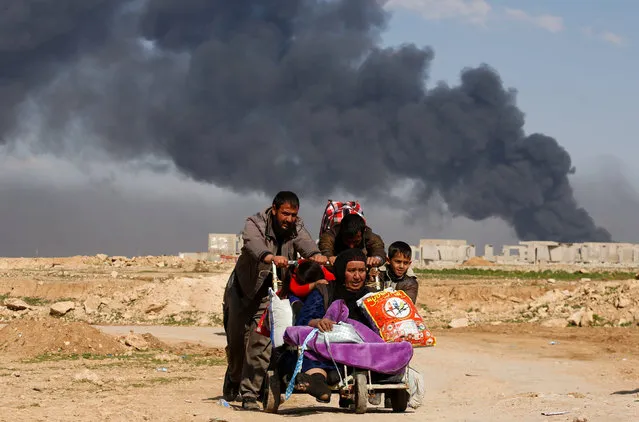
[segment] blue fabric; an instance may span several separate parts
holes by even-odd
[[[308,334],[301,347],[296,365],[292,376],[287,387],[285,395],[285,400],[289,399],[293,392],[297,375],[299,374],[302,369],[304,359],[304,351],[306,350],[308,342],[315,336],[318,331],[319,330],[315,329]]]
[[[332,362],[324,361],[319,361],[313,360],[305,356],[302,363],[301,372],[304,373],[312,369],[322,369],[328,372],[329,371],[337,368],[335,366]]]
[[[312,319],[322,318],[326,312],[324,308],[324,300],[319,290],[314,289],[305,299],[303,308],[300,311],[295,322],[295,325],[300,326],[307,326]],[[319,369],[330,370],[335,368],[332,362],[326,362],[318,361],[304,357],[301,368],[301,372],[304,373],[311,369]]]
[[[314,289],[307,297],[302,308],[297,316],[295,323],[296,326],[307,326],[312,319],[323,318],[326,312],[324,305],[324,299],[318,289]]]
[[[299,301],[303,303],[302,299],[297,296],[294,295],[290,293],[287,296],[291,304],[297,301]]]

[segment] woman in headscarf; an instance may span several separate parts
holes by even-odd
[[[366,256],[360,249],[347,249],[337,256],[333,268],[336,280],[329,292],[329,304],[337,300],[343,300],[349,311],[349,318],[370,326],[370,322],[356,302],[371,291],[366,286]],[[323,306],[323,301],[317,299],[306,309],[302,308],[295,325],[308,325],[321,331],[331,331],[332,323],[324,317],[328,308]]]
[[[348,249],[338,255],[333,266],[336,281],[324,289],[314,289],[307,298],[295,321],[295,326],[309,326],[323,332],[330,331],[336,322],[325,316],[330,304],[337,300],[343,300],[348,309],[349,317],[366,325],[370,324],[357,305],[357,300],[370,292],[365,285],[366,277],[366,257],[360,249]],[[297,376],[296,383],[297,390],[307,392],[315,397],[318,401],[329,402],[331,393],[328,381],[339,379],[333,362],[311,359],[305,357],[302,363],[301,373]]]
[[[372,371],[374,373],[393,375],[402,374],[411,359],[413,352],[411,343],[385,343],[356,302],[370,291],[365,285],[366,275],[366,256],[360,251],[351,248],[339,254],[334,265],[336,281],[324,289],[315,289],[308,297],[296,320],[296,326],[287,328],[284,337],[288,345],[300,346],[306,342],[307,348],[302,357],[301,371],[295,378],[295,390],[309,393],[322,403],[330,401],[331,391],[329,385],[334,385],[340,380],[336,364]],[[350,324],[365,343],[332,343],[318,342],[318,336],[313,334],[315,329],[321,332],[330,332],[337,322]],[[289,369],[281,373],[296,375],[290,371],[296,366],[294,354],[284,365]]]

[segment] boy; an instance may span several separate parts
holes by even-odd
[[[396,290],[401,290],[405,292],[415,305],[416,304],[418,292],[418,283],[417,279],[410,270],[410,266],[412,263],[412,249],[408,244],[402,241],[396,241],[389,246],[386,265],[380,269],[379,278],[382,288],[392,287]]]
[[[416,304],[418,293],[418,281],[410,269],[412,262],[412,250],[409,244],[402,241],[396,241],[389,246],[387,258],[385,266],[379,269],[379,279],[382,289],[389,287],[404,291],[414,304]],[[388,394],[384,394],[384,408],[392,408],[392,403]],[[381,401],[381,393],[374,398],[369,399],[370,403],[376,405]]]

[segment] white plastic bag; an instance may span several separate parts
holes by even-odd
[[[320,343],[364,343],[364,341],[351,324],[340,322],[333,325],[333,329],[328,332],[318,332],[317,342]]]
[[[424,379],[421,373],[410,367],[409,366],[407,373],[408,378],[407,382],[409,386],[409,399],[408,406],[414,409],[416,409],[422,405],[425,392],[425,384]]]
[[[270,299],[269,310],[270,334],[273,347],[279,347],[284,345],[284,333],[287,328],[293,326],[293,312],[289,299],[280,299],[271,287],[269,289],[269,295]]]

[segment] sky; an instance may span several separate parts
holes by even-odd
[[[533,1],[495,0],[391,0],[388,7],[395,12],[388,31],[384,36],[384,43],[391,45],[409,42],[431,45],[436,51],[431,74],[432,81],[456,82],[460,69],[485,63],[498,70],[506,85],[518,89],[518,106],[526,113],[526,131],[545,133],[554,137],[569,151],[579,174],[585,172],[605,154],[618,158],[626,169],[634,185],[639,185],[639,168],[633,165],[633,158],[639,154],[639,109],[636,105],[639,89],[636,70],[639,66],[639,31],[632,16],[639,16],[639,3],[628,0],[537,0]]]
[[[639,153],[639,108],[634,104],[639,95],[639,83],[634,75],[639,64],[639,29],[630,23],[633,16],[639,16],[639,2],[612,0],[557,1],[423,0],[390,0],[385,7],[394,14],[381,40],[386,46],[409,42],[433,48],[435,55],[427,83],[430,88],[441,81],[455,86],[462,68],[485,63],[497,70],[507,86],[517,89],[517,104],[526,114],[526,131],[550,135],[569,151],[577,171],[572,180],[578,202],[618,240],[639,242],[639,230],[633,220],[639,211],[639,169],[632,164]],[[237,194],[205,183],[196,183],[174,170],[159,173],[143,163],[135,165],[110,162],[99,155],[82,150],[73,156],[54,156],[36,153],[34,137],[47,136],[35,130],[38,122],[26,117],[15,135],[17,147],[0,147],[0,256],[43,256],[106,253],[116,255],[170,254],[206,250],[207,232],[239,233],[246,217],[266,207],[272,198],[262,195]],[[436,212],[410,220],[397,217],[397,210],[363,206],[371,225],[388,243],[401,239],[416,245],[419,238],[462,238],[478,245],[517,242],[512,229],[497,219],[475,222]],[[324,202],[303,200],[301,212],[313,235],[317,234]],[[336,193],[336,199],[356,199],[356,193]]]

